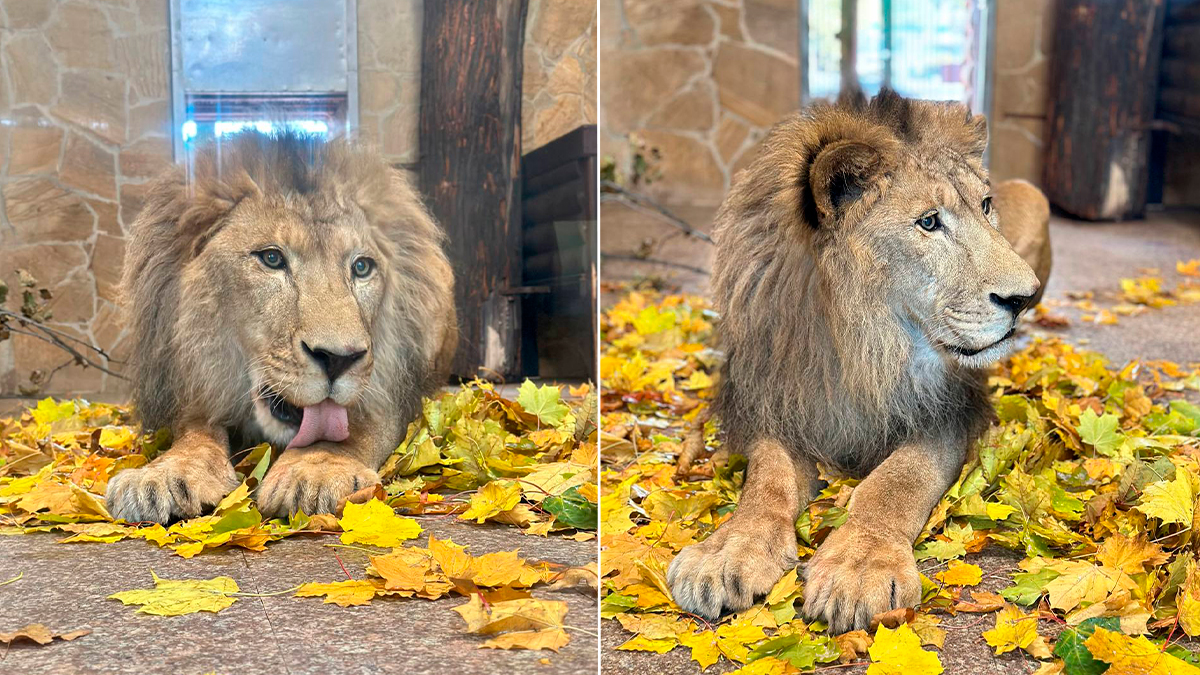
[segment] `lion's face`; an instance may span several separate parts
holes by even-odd
[[[292,440],[306,415],[337,427],[336,414],[354,404],[369,386],[374,358],[371,327],[383,301],[387,260],[361,210],[352,204],[339,205],[301,200],[245,200],[227,216],[227,222],[204,248],[202,269],[221,290],[223,313],[248,365],[249,395],[253,397],[255,417],[267,437],[281,444]],[[336,418],[331,422],[316,412],[332,410]]]
[[[907,157],[897,169],[880,199],[849,232],[852,244],[873,252],[882,275],[887,301],[902,322],[938,350],[970,366],[982,366],[1002,356],[1016,328],[1018,318],[1040,286],[1032,269],[1016,254],[1002,234],[985,176],[943,160],[935,169],[929,165],[939,163],[938,158]]]

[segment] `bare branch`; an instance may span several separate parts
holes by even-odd
[[[627,189],[612,181],[606,180],[601,182],[602,188],[606,193],[602,195],[602,199],[617,200],[641,212],[659,217],[681,230],[687,235],[712,244],[713,240],[708,234],[695,228],[681,218],[677,216],[658,202],[642,194]]]

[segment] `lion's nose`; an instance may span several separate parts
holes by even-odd
[[[1034,295],[1018,295],[1002,296],[992,292],[989,297],[992,302],[1002,308],[1007,310],[1015,316],[1028,307]]]
[[[322,347],[311,347],[303,341],[302,346],[305,352],[322,367],[330,382],[334,382],[343,374],[366,355],[367,350],[357,350],[351,349],[339,351]]]

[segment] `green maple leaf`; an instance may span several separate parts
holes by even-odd
[[[768,640],[751,651],[747,657],[747,663],[768,657],[791,663],[795,667],[802,670],[812,669],[816,663],[826,663],[836,660],[841,653],[835,641],[828,637],[817,638],[807,634],[791,634]]]
[[[598,514],[597,505],[593,504],[580,494],[578,487],[572,487],[564,492],[561,496],[551,496],[544,499],[541,506],[554,515],[559,523],[582,530],[596,530],[598,522]]]
[[[1011,602],[1027,606],[1034,605],[1044,593],[1045,586],[1061,574],[1054,570],[1044,568],[1036,572],[1028,573],[1017,573],[1012,576],[1016,585],[1001,590],[1000,595]]]
[[[1109,664],[1095,659],[1084,643],[1100,627],[1120,633],[1119,617],[1088,618],[1073,630],[1069,628],[1061,633],[1054,648],[1054,655],[1063,659],[1065,675],[1099,675],[1109,669]]]
[[[540,421],[554,427],[560,426],[569,411],[568,407],[561,402],[561,394],[558,387],[549,385],[538,386],[527,380],[519,388],[517,401],[525,411],[536,416]]]
[[[1093,446],[1097,452],[1107,456],[1115,456],[1124,439],[1123,435],[1117,432],[1118,422],[1118,416],[1108,413],[1098,417],[1093,410],[1089,409],[1081,414],[1078,430],[1083,441]]]

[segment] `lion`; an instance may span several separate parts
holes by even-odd
[[[134,409],[144,430],[171,429],[174,444],[145,467],[120,471],[109,482],[105,501],[114,519],[164,522],[201,515],[238,484],[230,454],[263,441],[282,449],[257,489],[258,507],[265,517],[332,512],[346,495],[379,482],[377,470],[402,439],[409,421],[419,413],[422,397],[444,383],[457,340],[451,267],[442,249],[444,235],[404,176],[377,154],[343,140],[326,141],[289,132],[270,134],[247,132],[198,152],[191,170],[175,166],[156,179],[131,232],[121,280],[132,341],[131,381]]]
[[[887,89],[868,102],[861,94],[810,107],[780,122],[768,134],[756,159],[739,174],[716,216],[712,292],[721,320],[718,333],[726,357],[713,406],[731,452],[747,455],[749,464],[737,509],[709,538],[682,549],[669,566],[668,581],[675,600],[683,610],[712,619],[748,607],[797,562],[796,519],[821,486],[817,465],[861,479],[848,501],[848,519],[820,544],[805,571],[804,615],[826,621],[834,633],[866,628],[875,614],[919,603],[922,586],[911,548],[939,499],[960,474],[970,448],[993,418],[983,368],[1008,352],[1019,316],[1040,290],[1039,279],[1003,236],[983,157],[987,142],[986,120],[958,104],[908,100]]]

